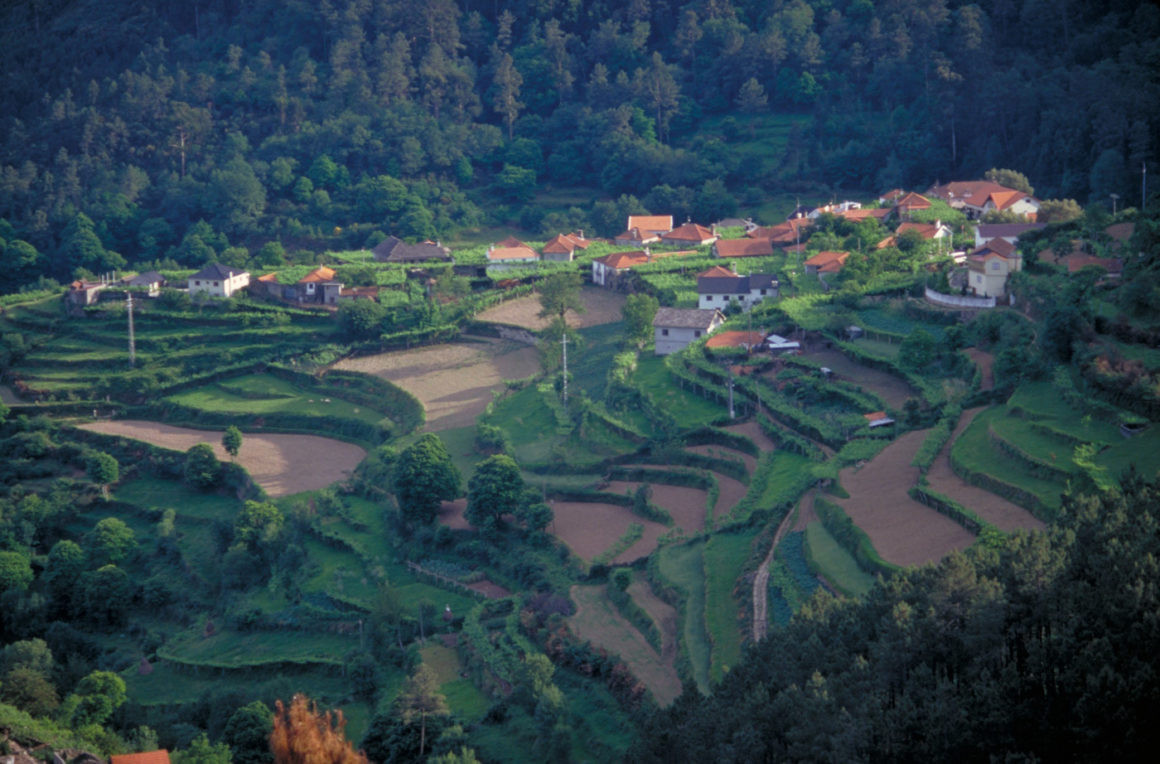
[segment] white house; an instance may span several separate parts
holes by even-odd
[[[739,275],[728,269],[721,266],[714,267],[698,275],[697,282],[699,299],[698,304],[699,309],[717,309],[724,310],[732,301],[736,301],[743,309],[748,310],[754,305],[766,299],[776,298],[779,293],[779,283],[772,275],[762,274]]]
[[[973,294],[983,297],[1003,297],[1006,292],[1005,287],[1009,273],[1022,271],[1022,259],[1015,246],[1000,238],[993,240],[985,246],[971,253],[967,258],[968,274],[968,286]]]
[[[710,334],[724,324],[725,319],[720,310],[659,308],[653,320],[656,355],[665,355],[680,351],[696,340]]]
[[[220,297],[228,297],[249,285],[250,277],[249,272],[215,263],[206,266],[188,278],[188,291],[191,296],[197,293],[205,293],[211,296]]]

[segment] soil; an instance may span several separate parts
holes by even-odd
[[[459,530],[471,530],[472,526],[469,524],[464,516],[467,502],[466,498],[460,498],[453,501],[444,501],[437,515],[437,521],[451,528]]]
[[[969,348],[964,351],[981,370],[981,382],[980,389],[983,391],[993,390],[994,384],[992,368],[994,359],[992,354],[980,350],[976,348]]]
[[[732,425],[722,428],[724,430],[749,437],[757,446],[763,452],[776,450],[776,444],[768,438],[757,421],[750,420],[739,424]]]
[[[525,378],[538,373],[541,367],[537,351],[533,347],[512,342],[488,341],[471,343],[452,343],[349,359],[337,363],[335,368],[374,374],[394,383],[416,396],[427,411],[424,431],[438,431],[474,425],[477,418],[493,399],[492,391],[502,389],[504,380]]]
[[[979,517],[1008,532],[1020,529],[1043,530],[1047,526],[1025,509],[995,494],[968,483],[954,473],[950,463],[950,451],[953,444],[964,430],[985,407],[978,407],[964,412],[951,437],[928,471],[927,478],[932,490],[945,496],[974,511]]]
[[[650,483],[652,494],[651,502],[657,506],[667,510],[673,518],[675,525],[690,533],[696,533],[705,529],[707,493],[697,488]],[[608,484],[606,492],[616,494],[633,494],[642,483],[613,481]]]
[[[581,290],[581,298],[586,310],[582,313],[569,312],[565,315],[569,327],[578,328],[618,322],[622,320],[622,309],[626,299],[625,295],[594,287],[586,287]],[[505,302],[476,315],[476,319],[480,321],[505,324],[538,331],[550,325],[550,320],[537,315],[542,309],[537,293]]]
[[[671,660],[664,660],[633,625],[617,612],[607,600],[602,586],[574,586],[570,591],[570,596],[577,605],[577,612],[568,618],[569,626],[579,639],[589,641],[620,656],[631,671],[652,693],[658,704],[663,707],[669,705],[681,694],[682,686]]]
[[[904,381],[889,373],[866,366],[851,359],[840,351],[832,349],[818,349],[810,351],[803,356],[832,369],[839,379],[859,386],[881,398],[888,407],[901,411],[907,399],[916,395],[915,391]]]
[[[493,599],[498,599],[507,597],[511,595],[511,591],[493,582],[484,579],[467,585],[468,588],[481,593],[488,598]]]
[[[352,470],[365,458],[365,450],[353,444],[312,435],[245,433],[237,460],[270,497],[279,497],[305,491],[320,489],[347,478]],[[188,429],[147,421],[118,420],[96,422],[80,425],[82,429],[140,440],[165,448],[184,452],[197,443],[209,443],[219,459],[227,462],[230,458],[221,445],[222,431]]]
[[[614,505],[586,502],[550,501],[555,517],[548,530],[559,538],[581,559],[590,560],[612,547],[626,532],[630,523],[638,523],[644,526],[644,533],[636,543],[613,561],[619,564],[630,562],[648,555],[656,549],[658,538],[668,529],[661,524],[636,516],[627,508]]]
[[[0,402],[10,406],[17,405],[26,405],[27,402],[18,397],[12,389],[6,385],[0,385]]]
[[[627,590],[632,599],[659,625],[662,639],[662,649],[661,654],[662,660],[671,665],[677,655],[677,642],[679,615],[676,609],[657,596],[648,582],[641,577],[637,577],[630,585]]]
[[[743,461],[747,473],[752,475],[756,467],[757,459],[745,453],[717,445],[699,445],[687,447],[686,450],[690,452],[725,460]]]
[[[868,534],[874,547],[883,559],[901,566],[920,565],[938,560],[952,551],[969,546],[976,538],[961,526],[930,508],[910,498],[906,491],[917,481],[919,470],[910,463],[927,434],[926,430],[906,432],[861,469],[845,468],[839,474],[840,484],[850,493],[850,499],[837,500],[856,525]]]

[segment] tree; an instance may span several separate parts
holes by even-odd
[[[1005,187],[1024,192],[1030,196],[1034,196],[1034,189],[1025,175],[1017,171],[1010,169],[1005,169],[993,168],[984,173],[985,179],[1001,185]]]
[[[206,733],[203,732],[193,739],[185,750],[174,751],[170,760],[176,764],[230,764],[233,760],[230,746],[223,742],[211,744]]]
[[[408,679],[395,702],[400,716],[406,725],[418,720],[420,724],[420,758],[425,751],[426,726],[428,716],[448,716],[450,712],[443,694],[439,692],[437,679],[433,671],[424,664],[420,664],[416,671]]]
[[[541,502],[535,502],[522,507],[518,512],[519,518],[527,530],[533,532],[542,531],[554,521],[554,512],[548,504]]]
[[[395,463],[392,475],[392,490],[395,494],[403,517],[410,523],[427,524],[433,522],[443,501],[451,500],[460,495],[462,482],[460,474],[441,439],[433,433],[426,433],[401,453]]]
[[[233,764],[269,764],[272,760],[269,744],[269,737],[273,730],[273,713],[262,701],[255,701],[237,709],[228,720],[222,734],[222,740],[228,744],[233,753]]]
[[[73,541],[65,539],[54,544],[49,553],[43,579],[51,594],[58,612],[65,613],[70,611],[78,589],[78,583],[86,564],[86,555],[83,549]]]
[[[211,446],[205,443],[199,443],[187,449],[183,472],[184,480],[197,489],[206,490],[216,485],[220,474],[220,466]]]
[[[117,674],[107,671],[94,671],[83,678],[66,700],[62,707],[62,715],[74,726],[93,724],[102,725],[124,703],[127,697],[125,681]]]
[[[386,316],[386,309],[376,301],[358,299],[350,301],[344,301],[339,307],[337,316],[340,329],[344,336],[352,340],[364,340],[376,338],[382,333],[382,323]]]
[[[99,451],[92,451],[86,459],[86,471],[90,479],[101,488],[102,495],[107,501],[109,485],[119,480],[119,465],[115,457],[107,453]]]
[[[88,538],[88,544],[94,564],[118,564],[127,558],[131,552],[135,550],[137,543],[134,531],[120,519],[115,517],[106,517],[97,522]]]
[[[525,484],[517,464],[513,459],[505,454],[498,454],[489,457],[477,465],[474,473],[468,483],[468,501],[464,517],[474,526],[480,528],[500,523],[503,514],[516,512],[524,495]]]
[[[901,365],[908,369],[915,370],[923,369],[933,361],[936,349],[934,338],[925,330],[920,328],[909,334],[901,343],[898,358]]]
[[[17,667],[0,677],[0,701],[17,707],[36,717],[47,715],[54,711],[60,703],[55,687],[44,674],[26,667]]]
[[[672,74],[671,67],[665,63],[659,52],[653,52],[648,69],[638,69],[635,74],[635,86],[640,98],[647,104],[656,121],[657,131],[662,142],[667,141],[669,121],[678,108],[681,91],[680,86]]]
[[[505,52],[501,55],[497,64],[493,82],[494,96],[493,106],[496,113],[502,117],[507,128],[509,142],[513,137],[513,124],[524,104],[519,101],[520,88],[523,83],[523,78],[515,66],[511,55]]]
[[[284,518],[280,509],[272,503],[247,500],[235,521],[234,534],[235,542],[243,544],[252,550],[271,541],[278,536],[283,526]]]
[[[625,324],[625,332],[626,340],[634,342],[639,346],[646,343],[653,333],[652,323],[659,306],[659,301],[651,295],[641,293],[631,295],[627,298],[621,313]]]
[[[367,764],[367,757],[355,751],[345,736],[346,721],[341,710],[319,713],[316,704],[300,694],[296,694],[287,708],[280,700],[276,701],[272,730],[269,742],[275,764]]]
[[[22,591],[26,590],[33,580],[33,574],[29,558],[25,554],[15,551],[0,551],[0,593],[6,592],[10,590]]]
[[[1067,222],[1080,218],[1083,214],[1083,210],[1075,199],[1048,199],[1041,202],[1036,218],[1037,222],[1046,223],[1058,223]]]
[[[757,114],[764,111],[768,105],[768,100],[764,88],[756,78],[750,77],[742,86],[738,92],[736,103],[739,109],[746,114]]]
[[[122,623],[132,598],[132,584],[125,571],[113,564],[107,564],[86,575],[83,580],[85,608],[93,619],[114,627]]]
[[[542,318],[558,318],[562,323],[565,319],[565,314],[569,310],[579,313],[585,312],[580,293],[581,279],[577,270],[551,274],[539,283],[541,310],[538,315]]]
[[[234,425],[230,425],[225,430],[222,437],[222,446],[233,460],[237,456],[242,445],[243,439],[241,431]]]

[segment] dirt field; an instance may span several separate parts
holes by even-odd
[[[245,433],[237,460],[270,497],[276,497],[322,488],[344,479],[366,456],[364,449],[346,442],[310,435]],[[97,422],[81,425],[82,429],[140,440],[169,449],[184,451],[198,443],[209,443],[220,460],[228,461],[229,457],[221,445],[222,431],[188,429],[146,421],[121,420]]]
[[[649,688],[660,706],[667,706],[681,694],[682,685],[670,661],[666,662],[652,647],[639,631],[620,615],[607,600],[602,586],[574,586],[569,593],[577,605],[577,612],[568,619],[569,627],[582,640],[587,640],[620,656],[635,676]]]
[[[501,388],[505,379],[521,379],[540,372],[540,362],[535,348],[521,344],[495,341],[490,342],[446,344],[343,360],[335,368],[373,374],[393,382],[417,397],[426,409],[426,431],[439,431],[473,425],[492,398],[492,391]]]
[[[437,521],[453,529],[468,530],[472,528],[464,516],[467,501],[465,497],[452,501],[444,501],[437,516]]]
[[[838,501],[856,525],[867,533],[881,557],[895,564],[907,566],[936,561],[955,549],[961,549],[972,543],[975,537],[955,522],[909,497],[907,490],[915,483],[919,473],[910,463],[928,432],[924,430],[909,432],[891,444],[869,463],[857,471],[852,467],[842,470],[839,475],[840,483],[850,494],[850,498]]]
[[[615,542],[624,535],[630,523],[638,523],[644,526],[644,534],[634,545],[615,559],[616,563],[629,562],[646,556],[656,549],[657,539],[668,529],[661,524],[638,517],[626,508],[614,505],[586,502],[552,501],[551,505],[555,518],[548,530],[559,538],[581,559],[590,560],[612,547]]]
[[[915,391],[904,381],[893,375],[858,363],[837,350],[829,349],[816,349],[804,354],[805,357],[831,368],[838,377],[844,381],[857,385],[878,396],[892,409],[901,410],[907,399],[915,395]]]
[[[580,314],[569,312],[566,316],[568,325],[574,328],[585,327],[622,321],[622,308],[626,299],[624,295],[596,287],[587,287],[580,290],[585,312]],[[538,314],[542,308],[537,294],[527,296],[505,302],[476,315],[476,320],[499,323],[535,330],[546,328],[550,323],[549,319],[539,318]]]
[[[10,406],[15,405],[26,405],[27,402],[19,398],[8,385],[0,385],[0,402]]]
[[[685,450],[703,455],[726,460],[743,461],[747,472],[752,476],[758,459],[745,453],[716,445],[698,445],[687,447]]]
[[[757,422],[751,419],[750,421],[728,426],[723,428],[724,430],[749,437],[757,446],[762,452],[775,450],[776,444],[766,436]]]
[[[658,484],[650,484],[652,491],[652,503],[667,510],[673,518],[676,525],[689,533],[695,533],[704,529],[705,525],[707,496],[705,491],[696,488]],[[641,484],[633,482],[612,481],[605,492],[616,494],[633,494]]]
[[[966,410],[948,442],[928,471],[927,478],[932,490],[950,498],[975,512],[978,516],[1006,532],[1019,529],[1040,530],[1045,529],[1046,525],[1025,509],[997,495],[968,483],[953,472],[949,458],[950,450],[957,438],[985,407]]]
[[[636,576],[627,590],[632,599],[653,618],[660,628],[662,640],[661,659],[671,665],[677,654],[677,632],[679,621],[679,615],[675,608],[659,598],[653,591],[650,585],[640,576]]]

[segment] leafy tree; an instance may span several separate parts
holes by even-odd
[[[234,533],[235,541],[253,549],[261,545],[266,545],[280,534],[285,519],[280,509],[272,503],[249,500],[244,503],[243,508],[235,520]]]
[[[525,485],[518,466],[513,459],[505,454],[498,454],[489,457],[478,464],[468,483],[468,501],[464,516],[474,527],[483,527],[498,524],[504,514],[516,512],[523,497]]]
[[[216,485],[220,475],[220,466],[211,446],[205,443],[199,443],[187,449],[183,472],[185,481],[192,486],[201,490],[206,490]]]
[[[222,446],[233,460],[238,454],[243,442],[243,437],[241,432],[235,425],[230,425],[225,430],[222,437]]]
[[[230,747],[224,742],[210,744],[207,734],[203,732],[193,739],[185,750],[178,750],[173,752],[170,759],[177,764],[230,764],[233,760]]]
[[[647,343],[652,336],[653,332],[652,322],[659,307],[659,301],[651,295],[641,293],[630,295],[626,300],[622,313],[625,326],[625,335],[627,340],[637,343],[638,346]]]
[[[764,89],[756,78],[750,77],[742,86],[737,95],[736,104],[741,111],[748,114],[757,114],[765,111],[768,105],[768,100]]]
[[[26,590],[33,580],[33,574],[29,558],[24,554],[14,551],[0,551],[0,593],[12,590],[21,591]]]
[[[125,701],[127,697],[125,681],[117,674],[107,671],[94,671],[81,680],[62,706],[62,713],[74,727],[90,724],[103,725],[109,718]]]
[[[579,273],[575,271],[568,271],[550,275],[539,283],[541,310],[538,315],[542,318],[558,318],[562,323],[565,319],[565,314],[570,310],[579,313],[584,312],[584,306],[580,294],[581,279]]]
[[[920,328],[910,333],[901,343],[898,357],[900,364],[909,369],[917,371],[926,367],[933,361],[936,351],[936,347],[934,339],[928,332]]]
[[[419,754],[421,758],[425,752],[426,730],[428,716],[446,716],[450,714],[445,697],[439,692],[437,680],[433,671],[424,664],[420,664],[416,670],[408,679],[396,700],[396,707],[403,723],[410,724],[418,719],[420,726],[420,745]]]
[[[496,66],[493,83],[494,98],[493,105],[494,110],[503,120],[507,128],[509,142],[513,137],[513,126],[515,121],[524,105],[519,101],[520,87],[523,83],[523,78],[515,66],[512,57],[509,53],[503,52]]]
[[[132,584],[125,571],[113,564],[107,564],[86,575],[83,580],[85,606],[91,617],[100,622],[113,626],[121,624],[131,603],[132,595]]]
[[[18,667],[0,676],[0,701],[19,708],[36,717],[49,715],[61,704],[55,687],[44,674],[26,667]]]
[[[0,651],[0,677],[16,669],[26,669],[45,676],[49,676],[55,665],[54,657],[46,642],[39,638],[32,638],[11,643]]]
[[[83,549],[73,541],[65,539],[54,544],[49,553],[43,579],[60,612],[69,612],[78,590],[78,583],[86,565],[86,555]]]
[[[1034,195],[1034,189],[1025,175],[1017,171],[1010,169],[1005,169],[993,168],[984,173],[985,179],[1015,190],[1021,191],[1029,195]]]
[[[548,504],[542,502],[528,503],[517,511],[520,520],[529,532],[544,531],[554,520],[554,512]]]
[[[339,307],[337,315],[340,328],[344,336],[352,340],[361,340],[372,339],[379,336],[382,332],[382,325],[386,315],[386,309],[376,301],[359,299],[344,302]]]
[[[299,694],[294,696],[288,708],[280,700],[276,701],[272,732],[269,740],[275,764],[313,764],[318,761],[330,764],[366,764],[366,757],[354,751],[349,741],[345,738],[346,721],[341,710],[319,713],[316,703]]]
[[[432,433],[426,433],[401,453],[395,463],[392,478],[392,489],[396,496],[402,516],[410,523],[427,524],[433,522],[443,501],[452,500],[461,494],[461,476],[440,438]]]
[[[1048,223],[1061,223],[1079,219],[1083,214],[1083,210],[1075,199],[1049,199],[1042,201],[1036,218],[1037,222]]]
[[[115,457],[107,453],[99,451],[92,451],[86,459],[86,470],[90,480],[100,486],[103,497],[108,500],[108,485],[119,481],[119,465]]]
[[[97,564],[118,564],[123,561],[136,549],[137,543],[134,531],[120,519],[115,517],[106,517],[97,522],[87,539],[93,561]]]

